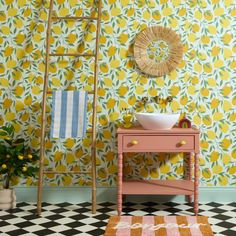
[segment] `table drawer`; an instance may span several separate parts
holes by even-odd
[[[132,152],[133,151],[156,151],[160,152],[161,151],[172,151],[174,152],[194,150],[194,135],[185,135],[187,136],[179,135],[160,135],[156,136],[148,135],[140,135],[142,136],[134,135],[127,135],[123,136],[123,150],[126,151]]]

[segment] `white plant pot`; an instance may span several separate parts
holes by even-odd
[[[6,210],[11,209],[16,207],[16,199],[15,190],[13,189],[0,189],[0,209],[2,210]]]

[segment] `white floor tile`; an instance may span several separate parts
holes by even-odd
[[[15,219],[10,219],[6,221],[11,224],[15,224],[23,222],[24,222],[28,221],[22,218],[13,218]]]
[[[78,230],[87,233],[85,232],[91,231],[96,229],[96,227],[89,225],[83,225],[85,226],[81,226],[76,228],[74,228]]]
[[[2,232],[4,233],[15,230],[19,229],[19,227],[12,225],[5,225],[7,226],[2,226],[1,229]]]
[[[33,232],[38,231],[45,229],[45,228],[39,225],[34,225],[30,226],[23,229],[29,232]]]
[[[61,219],[55,220],[55,222],[56,222],[63,225],[73,222],[77,221],[76,220],[69,218],[63,218]]]
[[[60,232],[65,231],[71,229],[70,227],[64,225],[60,225],[58,226],[52,227],[49,229],[56,232]]]
[[[212,230],[217,233],[219,233],[226,230],[225,229],[225,228],[215,225],[212,225]]]

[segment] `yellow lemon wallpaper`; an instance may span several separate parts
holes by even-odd
[[[97,145],[97,180],[99,186],[116,186],[117,174],[117,159],[116,132],[117,126],[121,123],[125,108],[131,111],[136,104],[144,97],[153,97],[157,95],[164,98],[173,95],[173,102],[169,104],[149,104],[146,110],[164,112],[185,112],[187,117],[201,131],[200,142],[201,149],[200,158],[200,186],[236,186],[236,20],[236,2],[232,0],[114,0],[103,0],[102,13],[99,62]],[[46,29],[47,29],[48,1],[34,0],[0,0],[0,91],[1,101],[0,126],[7,122],[16,121],[15,126],[16,132],[23,135],[34,149],[39,149],[42,91],[43,87]],[[133,45],[136,35],[143,29],[154,25],[168,27],[180,35],[184,50],[183,59],[176,70],[163,77],[151,77],[140,72],[133,58]],[[51,139],[47,134],[45,167],[60,171],[71,170],[86,170],[90,169],[91,139],[89,134],[83,139]],[[50,89],[83,89],[87,91],[93,90],[93,74],[94,64],[93,59],[87,58],[60,57],[51,59],[50,68]],[[61,53],[65,52],[92,53],[94,48],[96,27],[96,21],[55,21],[52,27],[51,52]],[[183,154],[147,154],[133,155],[127,153],[125,163],[125,175],[130,176],[140,176],[144,178],[165,179],[180,178],[183,174]],[[62,16],[70,15],[85,16],[96,14],[92,0],[79,1],[73,0],[55,0],[55,14]],[[47,174],[44,183],[52,186],[91,185],[91,175],[70,176]],[[36,185],[36,179],[28,178],[25,183],[16,178],[14,184]],[[50,126],[51,98],[47,100],[47,125],[48,131]],[[92,98],[88,104],[88,124],[92,122]]]

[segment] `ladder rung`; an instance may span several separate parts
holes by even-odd
[[[52,95],[53,91],[47,91],[47,95]],[[88,94],[94,94],[94,91],[88,91]],[[73,90],[65,90],[68,91],[75,91]]]
[[[92,133],[92,130],[86,130],[87,135],[88,134]],[[44,130],[47,132],[50,132],[52,130],[49,128]]]
[[[95,57],[95,54],[84,54],[70,53],[65,54],[63,53],[57,53],[53,54],[53,53],[48,55],[53,56],[70,56],[83,57],[81,56],[86,57]]]
[[[44,171],[44,174],[91,174],[91,172],[85,171]]]
[[[86,19],[91,20],[98,20],[98,17],[81,17],[71,16],[68,16],[64,17],[52,17],[52,20],[82,20]]]

